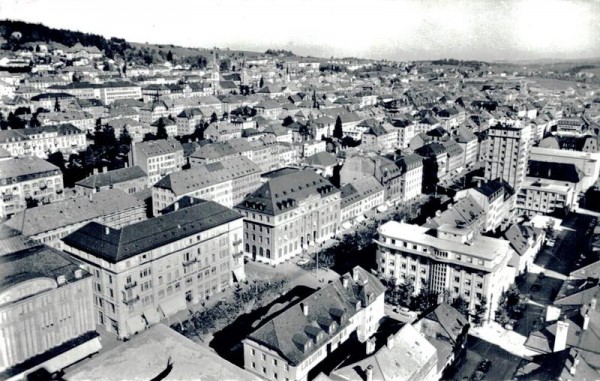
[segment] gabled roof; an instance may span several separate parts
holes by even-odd
[[[123,168],[110,171],[89,176],[86,178],[76,183],[76,185],[88,188],[100,188],[117,184],[137,179],[147,178],[146,173],[138,166],[133,166],[131,167]]]
[[[333,166],[337,165],[337,160],[333,154],[326,152],[318,152],[303,160],[302,159],[302,163],[312,166],[326,167]]]
[[[462,334],[465,327],[468,323],[468,320],[459,312],[451,306],[445,303],[441,303],[430,312],[425,315],[423,319],[439,322],[446,334],[445,337],[453,343],[457,343],[457,338]]]
[[[169,190],[177,196],[185,195],[200,189],[234,179],[260,173],[260,168],[254,162],[243,156],[236,156],[219,161],[191,167],[190,169],[171,173],[164,177],[155,184],[154,187]]]
[[[511,246],[518,254],[522,256],[529,250],[541,232],[541,230],[533,227],[519,224],[513,224],[504,234],[505,238],[510,242]]]
[[[112,263],[116,263],[131,257],[151,250],[230,222],[243,217],[239,213],[213,201],[199,200],[197,204],[177,211],[117,229],[110,228],[104,225],[94,222],[88,224],[62,239],[65,244]]]
[[[379,296],[384,293],[385,288],[375,276],[360,267],[355,267],[351,273],[344,274],[341,278],[325,286],[266,322],[260,327],[249,335],[246,340],[254,341],[276,352],[294,366],[299,364],[321,348],[331,337],[338,334],[349,325],[349,321],[358,311],[358,302],[363,308],[369,305]],[[307,310],[307,316],[303,310],[304,305]]]
[[[124,211],[128,209],[139,208],[145,211],[145,204],[134,197],[118,189],[111,189],[86,196],[76,197],[37,206],[33,208],[26,209],[12,217],[6,224],[16,229],[26,236],[31,236],[83,222],[88,221]]]

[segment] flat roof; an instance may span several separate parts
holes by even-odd
[[[379,232],[385,236],[427,246],[431,246],[439,249],[446,250],[456,253],[464,254],[491,261],[500,255],[504,255],[510,248],[509,241],[492,238],[476,234],[470,244],[466,244],[462,243],[438,238],[429,234],[430,228],[394,221],[390,221],[380,226]]]

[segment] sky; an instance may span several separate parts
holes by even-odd
[[[421,60],[443,58],[487,60],[573,59],[600,57],[600,0],[292,0],[99,0],[0,0],[0,18],[42,23],[51,27],[70,29],[112,37],[120,37],[131,41],[205,48],[213,47],[262,51],[271,48],[291,50],[297,54],[327,57],[356,57],[399,60]]]

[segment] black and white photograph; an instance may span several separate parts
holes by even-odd
[[[600,0],[0,0],[0,381],[600,381],[600,155]]]

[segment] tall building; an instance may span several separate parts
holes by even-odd
[[[64,250],[85,263],[84,267],[93,274],[94,312],[96,323],[120,337],[128,337],[187,307],[187,303],[197,303],[232,285],[234,273],[237,279],[243,278],[243,262],[241,258],[242,230],[242,215],[215,202],[204,200],[192,200],[191,205],[142,222],[115,229],[93,221],[63,239]]]
[[[244,253],[253,259],[273,265],[281,263],[302,252],[303,248],[326,240],[335,234],[340,224],[340,191],[327,180],[311,170],[282,169],[269,174],[270,179],[236,207],[244,217]]]
[[[367,341],[378,329],[380,320],[384,315],[384,296],[385,288],[377,278],[369,272],[357,266],[349,273],[318,290],[301,301],[288,308],[262,325],[242,341],[244,356],[244,369],[264,379],[274,381],[283,380],[306,381],[310,371],[353,335],[361,342]]]
[[[39,245],[0,256],[0,379],[20,378],[42,366],[51,372],[57,371],[98,351],[101,347],[95,328],[92,300],[92,278],[89,273],[81,269],[79,264],[67,255],[59,251],[43,245]]]
[[[511,123],[499,123],[489,128],[487,132],[487,153],[485,159],[485,178],[489,180],[494,180],[500,178],[507,182],[517,193],[525,179],[527,169],[529,154],[532,142],[532,133],[530,125],[521,125],[519,121],[514,121]]]
[[[461,296],[468,302],[470,307],[480,303],[484,296],[487,300],[489,313],[493,312],[503,291],[507,289],[514,280],[515,271],[507,266],[513,254],[508,241],[479,235],[474,227],[444,224],[435,228],[424,227],[393,221],[389,221],[378,228],[379,237],[375,241],[377,248],[377,269],[382,277],[393,279],[399,284],[411,281],[415,287],[415,292],[419,292],[422,287],[428,287],[430,291],[441,293],[448,291],[451,297],[455,298]]]

